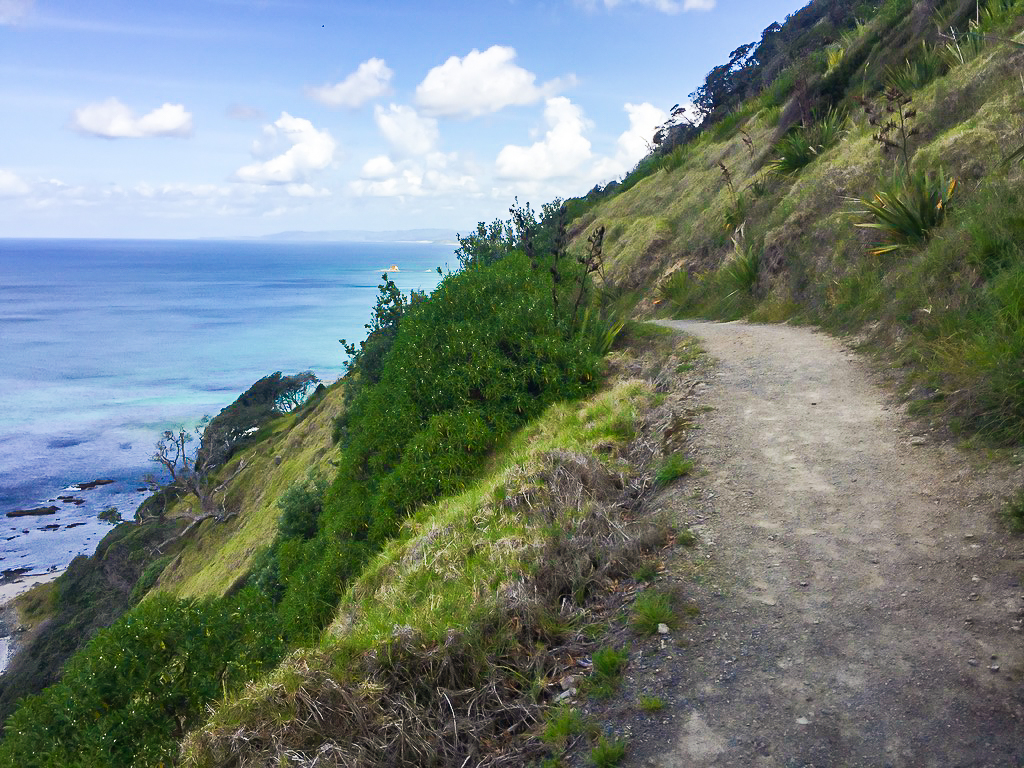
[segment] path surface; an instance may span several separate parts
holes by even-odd
[[[639,765],[679,768],[694,766],[943,766],[1024,766],[1024,544],[1000,527],[993,511],[1021,476],[1013,467],[973,468],[958,450],[917,435],[891,396],[875,384],[867,365],[838,341],[803,327],[671,322],[672,326],[697,336],[717,361],[701,399],[710,407],[690,445],[708,475],[695,481],[705,500],[697,529],[711,563],[697,636],[672,661],[674,713],[655,743],[634,744],[633,760]]]

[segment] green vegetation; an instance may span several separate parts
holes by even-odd
[[[5,764],[23,766],[122,765],[152,766],[171,763],[177,752],[177,741],[201,713],[207,702],[254,676],[278,660],[282,646],[273,626],[271,605],[251,591],[229,603],[213,600],[188,603],[163,596],[146,602],[97,636],[67,666],[59,683],[26,700],[7,722],[0,758]]]
[[[637,633],[647,635],[653,635],[658,632],[659,624],[664,624],[670,628],[675,628],[678,624],[677,616],[672,604],[671,596],[661,592],[650,590],[646,590],[636,597],[631,611],[630,624]]]
[[[665,487],[678,478],[688,474],[694,469],[694,461],[684,458],[681,454],[675,453],[667,456],[660,462],[656,469],[655,476],[655,482],[658,487]]]
[[[603,734],[590,752],[590,761],[597,768],[613,768],[620,765],[626,754],[627,748],[627,741],[613,738],[609,739]]]
[[[932,231],[943,223],[956,186],[956,180],[947,178],[941,171],[930,174],[920,170],[904,174],[897,174],[886,189],[876,192],[872,200],[863,199],[859,202],[864,208],[859,214],[872,217],[870,221],[858,223],[857,226],[875,229],[880,233],[883,244],[870,250],[873,255],[882,255],[922,243]]]
[[[667,150],[685,157],[677,169],[598,199],[578,222],[582,238],[599,225],[624,232],[606,244],[607,273],[620,280],[647,279],[660,311],[676,316],[809,322],[847,333],[861,333],[907,375],[907,388],[934,393],[918,407],[963,432],[980,432],[996,442],[1014,444],[1024,440],[1024,394],[1014,373],[1024,362],[1024,328],[1020,303],[1022,251],[1020,136],[1021,72],[1018,63],[1024,6],[1019,0],[982,1],[978,18],[950,0],[942,0],[933,8],[936,25],[920,24],[923,6],[912,11],[910,0],[890,0],[874,11],[841,3],[823,23],[822,9],[805,8],[748,50],[741,48],[705,82],[706,123]],[[767,61],[784,50],[791,58],[770,83],[762,80]],[[658,216],[659,232],[642,231],[636,223]],[[811,137],[819,127],[827,141]]]
[[[793,128],[776,143],[774,150],[776,157],[769,164],[769,169],[782,176],[794,175],[824,152],[838,143],[845,131],[847,117],[844,111],[832,107],[820,121],[808,127],[802,126]]]
[[[549,714],[542,735],[542,739],[553,746],[564,749],[568,744],[572,737],[584,733],[587,727],[586,721],[577,709],[566,706],[555,707]]]
[[[698,541],[697,537],[690,529],[685,529],[676,534],[676,541],[679,545],[687,547],[692,547],[696,545]]]
[[[589,692],[597,698],[607,698],[614,694],[618,688],[622,674],[629,660],[628,653],[624,650],[612,648],[602,648],[592,653],[592,662],[593,666],[589,684]]]
[[[388,280],[383,284],[367,342],[355,352],[345,390],[348,404],[340,421],[317,406],[328,399],[322,391],[315,402],[258,428],[260,450],[236,453],[217,471],[201,456],[191,461],[201,482],[155,502],[141,524],[119,526],[130,531],[158,531],[161,519],[182,530],[153,550],[159,554],[139,575],[133,601],[154,589],[182,588],[211,570],[223,575],[226,559],[259,530],[264,538],[242,554],[252,571],[234,575],[222,597],[200,600],[152,596],[96,637],[69,665],[60,684],[25,702],[14,716],[0,754],[0,764],[19,763],[34,742],[53,746],[39,753],[44,764],[108,763],[153,765],[176,752],[178,740],[204,716],[206,705],[273,666],[289,646],[314,640],[337,614],[339,600],[375,555],[403,536],[410,515],[436,498],[466,493],[499,444],[506,445],[518,427],[553,403],[580,397],[598,386],[600,354],[609,350],[625,321],[592,308],[589,275],[600,268],[601,237],[594,238],[586,258],[570,260],[564,252],[564,211],[548,205],[540,222],[527,207],[514,209],[501,253],[471,238],[463,242],[463,271],[445,276],[433,297],[399,298]],[[464,584],[448,575],[432,586],[442,627],[473,626],[459,668],[470,679],[484,679],[494,652],[513,670],[525,639],[510,627],[484,642],[496,607],[485,598],[467,604]],[[507,538],[479,540],[474,524],[465,530],[474,554],[462,550],[454,567],[464,578],[480,578],[490,594],[522,566],[517,545],[506,551]],[[336,478],[328,484],[313,454],[303,469],[266,450],[298,433],[322,435],[324,422],[334,421],[342,445]],[[188,554],[207,561],[190,565],[169,554],[206,525],[205,543],[217,543],[216,533],[236,523],[232,510],[258,499],[256,511],[277,487],[275,510],[248,516],[215,551],[216,564],[193,547]],[[580,439],[616,439],[632,433],[633,394],[626,394],[623,407],[598,399]],[[562,637],[567,628],[556,612],[541,610],[524,630],[531,637]],[[415,619],[417,607],[404,603],[381,624],[363,623],[365,631],[387,630]],[[573,592],[585,600],[592,572],[570,578]],[[192,495],[199,499],[202,514],[176,512]],[[628,574],[643,550],[630,549],[622,566]],[[566,520],[565,535],[596,537]],[[251,474],[262,456],[274,468]],[[65,699],[74,699],[74,707],[55,717]],[[277,531],[267,549],[267,522]],[[426,584],[418,580],[413,594],[420,595]],[[520,514],[504,524],[520,527]],[[500,498],[494,486],[486,497]],[[497,547],[492,560],[482,554]]]
[[[656,561],[650,560],[642,563],[638,569],[633,574],[633,578],[638,581],[650,583],[656,580],[658,575],[658,567]]]
[[[652,713],[660,711],[665,707],[665,701],[659,697],[645,695],[641,695],[638,699],[637,703],[639,708],[643,711],[648,713]]]
[[[1024,533],[1024,491],[1019,491],[1015,496],[1005,503],[1002,513],[1005,520],[1010,528],[1017,533]]]

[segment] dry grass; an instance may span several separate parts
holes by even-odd
[[[475,488],[423,511],[408,523],[408,537],[383,553],[356,586],[321,649],[296,653],[269,678],[218,708],[208,725],[185,740],[183,756],[187,766],[464,766],[520,766],[552,754],[543,734],[547,715],[564,675],[586,675],[579,663],[599,646],[588,626],[593,605],[671,539],[671,530],[663,520],[646,512],[653,489],[651,461],[683,437],[682,398],[654,396],[655,389],[673,390],[678,358],[619,356],[612,364],[620,369],[617,385],[578,406],[555,406],[508,448],[514,461],[499,464]]]

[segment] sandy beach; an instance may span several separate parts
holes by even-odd
[[[54,581],[64,570],[59,570],[39,574],[25,575],[17,580],[0,584],[0,676],[5,671],[10,657],[17,649],[21,637],[16,632],[18,620],[17,612],[11,604],[15,598],[37,585]]]
[[[38,584],[48,583],[54,580],[63,573],[63,569],[39,574],[27,574],[14,581],[0,583],[0,611],[16,597],[22,594]]]

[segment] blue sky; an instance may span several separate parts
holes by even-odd
[[[413,3],[405,0],[146,0],[0,0],[0,237],[157,237],[251,236],[286,230],[460,228],[505,214],[514,196],[538,204],[618,178],[641,158],[654,126],[738,45],[759,38],[762,29],[800,6],[783,0],[575,0]]]

